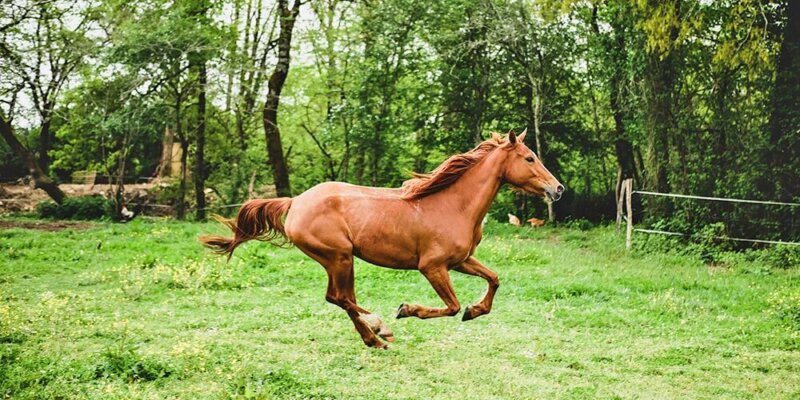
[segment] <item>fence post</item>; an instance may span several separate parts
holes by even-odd
[[[616,208],[617,206],[616,213],[616,233],[619,234],[621,229],[623,208],[624,201],[624,197],[626,185],[625,186],[626,181],[622,181],[619,186],[619,190],[616,194]]]
[[[626,246],[626,249],[630,249],[632,244],[633,224],[632,202],[633,180],[629,178],[625,182],[626,190],[627,216]]]

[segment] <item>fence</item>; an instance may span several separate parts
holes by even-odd
[[[201,209],[205,211],[211,210],[228,208],[239,207],[245,203],[238,203],[236,204],[229,204],[225,205],[209,206]],[[174,208],[175,206],[170,205],[147,203],[131,203],[131,206],[154,207],[159,208],[157,207],[164,208]],[[185,211],[196,211],[197,209],[193,207],[187,207]]]
[[[692,237],[699,236],[696,234],[691,234],[650,229],[634,228],[633,223],[633,218],[632,195],[637,194],[649,196],[654,196],[691,199],[737,203],[759,204],[795,207],[800,207],[800,203],[793,203],[770,201],[713,197],[642,191],[633,191],[633,179],[626,179],[622,183],[620,192],[617,201],[617,231],[621,230],[620,229],[623,217],[623,208],[625,208],[626,230],[626,248],[630,249],[632,245],[633,232],[639,232],[649,234],[658,234],[671,236]],[[798,246],[800,242],[790,242],[775,240],[714,236],[715,239],[743,242]]]

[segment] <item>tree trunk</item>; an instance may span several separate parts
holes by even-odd
[[[206,122],[206,97],[207,75],[206,63],[203,59],[198,66],[199,91],[198,96],[198,107],[195,158],[195,175],[196,219],[201,221],[205,219],[206,215],[205,210],[205,174],[206,176],[204,154]]]
[[[189,143],[185,134],[180,135],[181,150],[182,148],[181,157],[181,168],[178,195],[178,201],[177,218],[181,220],[185,219],[186,211],[186,198],[188,171],[188,151]]]
[[[626,50],[624,18],[623,10],[617,8],[617,13],[613,17],[610,24],[613,31],[613,42],[606,42],[606,52],[611,56],[612,71],[609,82],[609,103],[614,121],[614,145],[617,162],[617,180],[615,186],[615,198],[618,202],[621,194],[622,182],[626,179],[636,179],[636,170],[632,145],[625,135],[624,113],[622,103],[622,85],[624,81],[625,74]],[[591,25],[595,35],[599,37],[601,33],[597,21],[598,6],[594,5],[592,11]]]
[[[179,92],[175,104],[175,136],[179,139],[181,147],[180,169],[179,178],[180,178],[178,191],[177,218],[181,220],[185,218],[185,203],[186,189],[187,167],[188,141],[182,127],[181,115],[182,99]]]
[[[675,78],[675,64],[678,57],[674,44],[677,40],[679,32],[677,26],[671,26],[669,32],[669,47],[666,54],[652,49],[647,55],[647,71],[645,76],[647,113],[646,124],[648,135],[648,154],[646,163],[648,167],[647,185],[649,189],[659,192],[666,193],[670,191],[668,168],[670,161],[670,140],[675,137],[676,129],[673,110]],[[666,198],[656,197],[648,202],[648,211],[651,216],[657,218],[669,215],[672,204]],[[674,12],[680,13],[680,0],[671,0],[674,4]],[[650,7],[657,7],[659,2],[652,0]]]
[[[777,200],[792,201],[800,196],[800,177],[797,169],[800,165],[800,138],[797,133],[800,129],[800,2],[794,1],[786,1],[786,13],[787,21],[778,59],[775,82],[771,100],[771,112],[769,124],[770,134],[770,149],[767,157],[768,163],[768,190],[777,197]]]
[[[536,152],[539,158],[545,163],[544,144],[544,139],[540,129],[542,101],[541,96],[540,83],[533,77],[532,73],[529,73],[529,83],[531,90],[531,98],[530,103],[532,120],[534,128],[534,133]],[[547,200],[548,220],[550,223],[554,222],[556,217],[552,202]]]
[[[52,147],[51,118],[49,111],[46,110],[50,105],[45,105],[46,111],[42,115],[42,123],[40,127],[39,138],[39,164],[44,174],[48,174],[51,161],[49,155],[49,151]]]
[[[120,221],[125,218],[122,213],[123,207],[125,207],[124,194],[124,178],[126,162],[128,151],[128,137],[126,134],[123,138],[121,150],[117,159],[116,177],[116,187],[110,182],[111,189],[113,189],[113,195],[114,215],[112,216],[114,220]]]
[[[171,168],[172,164],[174,136],[172,130],[171,131],[168,126],[165,129],[164,136],[162,142],[162,154],[160,163],[158,167],[156,176],[159,178],[171,177],[172,172]]]
[[[631,143],[627,138],[625,134],[624,117],[624,112],[622,106],[622,83],[624,79],[624,59],[616,59],[614,63],[614,70],[610,82],[610,95],[609,100],[614,122],[614,144],[621,180],[636,178],[636,170],[634,162],[633,147]],[[625,53],[625,48],[624,33],[615,31],[616,46],[615,53],[622,57]]]
[[[533,134],[534,145],[537,154],[541,160],[544,160],[542,153],[542,144],[541,133],[539,127],[539,108],[540,104],[538,99],[535,99],[535,91],[533,81],[529,79],[529,84],[524,90],[528,123],[534,127],[534,136]],[[519,195],[515,195],[515,202],[518,215],[523,211],[523,206]],[[552,223],[551,216],[554,218],[552,203],[547,202],[548,214],[548,221],[549,219]],[[531,134],[526,137],[531,139]]]
[[[277,118],[281,92],[289,72],[292,32],[301,4],[300,0],[295,0],[290,10],[288,6],[288,0],[278,0],[278,6],[280,14],[280,32],[278,40],[278,61],[268,81],[268,92],[263,111],[263,117],[268,157],[271,164],[276,191],[278,197],[291,197],[291,192],[287,165],[283,151]]]
[[[669,192],[668,172],[667,167],[669,163],[670,155],[669,149],[671,132],[671,124],[669,120],[671,116],[672,98],[671,94],[673,81],[672,70],[669,65],[670,59],[661,60],[658,54],[648,55],[647,99],[648,156],[646,162],[648,166],[648,188],[660,192]]]
[[[4,116],[0,115],[0,133],[11,149],[22,159],[26,166],[31,177],[34,187],[45,191],[56,203],[61,204],[66,196],[55,183],[47,176],[39,165],[35,157],[16,137],[10,124]]]

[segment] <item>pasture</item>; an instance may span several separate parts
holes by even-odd
[[[740,256],[710,265],[696,257],[637,248],[627,255],[622,238],[609,227],[519,229],[490,222],[476,256],[499,274],[501,283],[492,313],[466,323],[457,318],[394,320],[395,309],[404,301],[439,306],[441,302],[419,272],[390,270],[357,263],[356,286],[359,304],[383,317],[397,338],[388,351],[365,348],[344,311],[324,301],[327,278],[322,268],[293,248],[283,249],[256,242],[244,244],[229,263],[201,248],[196,239],[201,232],[225,232],[216,224],[138,219],[128,224],[97,223],[54,232],[10,227],[25,220],[6,220],[0,234],[0,398],[150,398],[405,399],[756,398],[796,398],[800,396],[800,330],[786,315],[799,306],[800,270],[768,267]],[[463,308],[477,301],[487,287],[483,279],[450,273]]]

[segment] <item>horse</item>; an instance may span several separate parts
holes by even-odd
[[[246,241],[257,240],[283,244],[287,241],[323,266],[329,278],[325,300],[345,310],[366,346],[386,349],[394,339],[392,332],[378,316],[357,305],[354,287],[354,256],[381,267],[419,271],[428,281],[446,306],[430,307],[418,304],[401,303],[396,318],[415,317],[423,319],[457,315],[462,309],[451,284],[449,270],[483,278],[489,285],[481,301],[466,308],[462,320],[467,321],[489,313],[499,284],[498,276],[473,256],[482,236],[483,219],[502,185],[506,183],[516,189],[557,202],[565,188],[547,169],[537,155],[523,143],[527,130],[517,136],[512,130],[504,137],[496,133],[468,152],[452,156],[428,174],[416,174],[399,188],[375,188],[336,182],[321,183],[293,198],[255,199],[243,204],[234,219],[220,219],[233,233],[234,237],[204,236],[199,239],[207,247],[230,258],[236,248]]]

